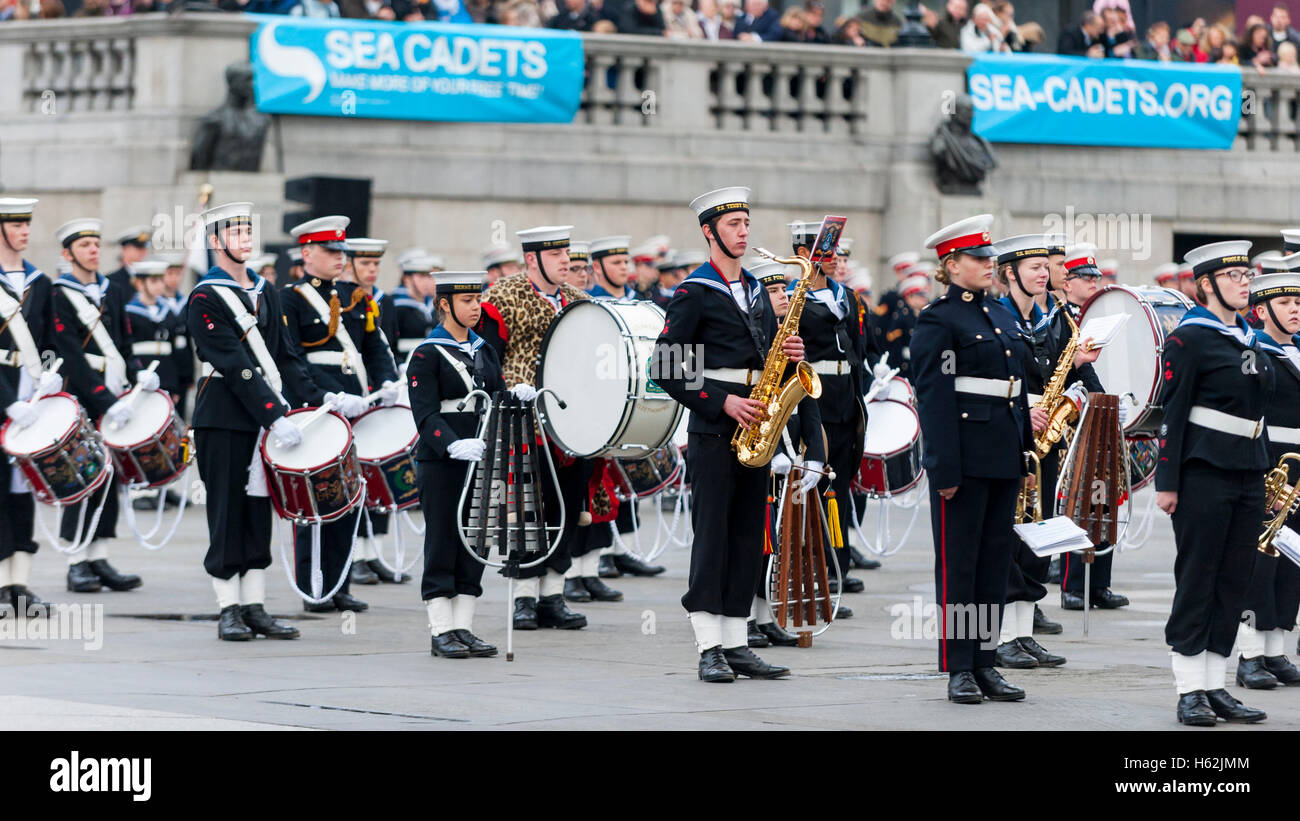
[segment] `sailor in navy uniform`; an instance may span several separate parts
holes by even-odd
[[[1228,241],[1201,246],[1186,253],[1185,260],[1192,263],[1201,304],[1189,310],[1167,340],[1161,358],[1163,381],[1157,403],[1164,407],[1155,482],[1157,505],[1172,517],[1176,548],[1174,601],[1165,630],[1178,696],[1178,721],[1198,726],[1215,724],[1216,716],[1232,721],[1253,722],[1266,718],[1264,712],[1244,706],[1224,689],[1227,659],[1233,648],[1255,562],[1264,506],[1264,473],[1271,467],[1264,418],[1277,383],[1273,355],[1260,346],[1254,331],[1235,313],[1248,304],[1250,283],[1256,272],[1249,266],[1250,241]]]
[[[401,285],[389,295],[389,307],[383,314],[384,332],[399,363],[405,363],[410,354],[428,335],[437,324],[434,305],[434,284],[432,273],[438,260],[420,249],[409,249],[400,256],[398,262],[401,273]]]
[[[266,570],[271,563],[273,514],[258,446],[264,430],[287,446],[296,446],[302,439],[300,428],[285,416],[290,407],[283,397],[284,383],[306,381],[305,367],[286,345],[279,290],[245,266],[253,247],[252,202],[232,202],[215,207],[202,214],[206,243],[215,264],[190,293],[185,313],[193,349],[203,364],[195,402],[193,426],[197,467],[207,493],[206,514],[209,541],[203,563],[212,585],[218,606],[218,639],[245,642],[259,635],[277,639],[297,639],[299,630],[274,620],[265,609]]]
[[[740,464],[729,443],[738,423],[747,427],[759,418],[761,404],[748,396],[760,377],[778,324],[765,288],[741,264],[749,234],[749,188],[733,187],[706,192],[691,203],[710,251],[710,259],[684,279],[667,308],[664,328],[652,353],[655,378],[671,397],[690,409],[687,466],[693,496],[691,510],[694,533],[688,589],[681,602],[690,616],[700,657],[699,676],[704,681],[731,682],[737,674],[757,678],[788,676],[788,668],[767,664],[747,648],[747,627],[762,561],[761,551],[770,467],[751,468]],[[821,425],[815,399],[806,398],[800,407],[806,425]],[[803,340],[791,335],[783,348],[792,362],[803,361]]]
[[[136,371],[129,357],[130,330],[119,291],[98,270],[101,222],[95,219],[79,219],[63,224],[56,233],[64,259],[71,263],[71,272],[57,278],[52,297],[54,341],[63,363],[68,392],[76,398],[92,421],[101,419],[111,428],[127,424],[133,414],[130,404],[117,398],[128,390]],[[107,540],[115,539],[119,506],[118,481],[114,477],[83,502],[64,508],[59,537],[68,542],[85,541],[82,531],[89,527],[96,509],[102,503],[102,512],[88,546],[68,554],[69,566],[67,584],[69,592],[98,592],[103,585],[119,592],[140,587],[140,576],[119,573],[108,561]],[[157,375],[145,372],[139,377],[142,390],[156,390],[159,384]]]
[[[487,282],[490,286],[500,279],[512,276],[519,272],[521,265],[518,250],[506,245],[494,245],[485,250],[483,254],[483,265],[487,272]]]
[[[470,329],[480,321],[480,302],[487,272],[436,272],[436,300],[442,323],[411,354],[407,372],[412,410],[420,436],[416,454],[419,473],[421,509],[425,516],[424,561],[421,595],[427,609],[433,655],[451,658],[496,656],[497,649],[471,633],[477,599],[481,596],[484,565],[471,556],[461,541],[457,520],[459,499],[473,464],[482,459],[487,445],[478,435],[481,399],[476,399],[462,409],[457,406],[474,389],[493,395],[506,389],[496,351]]]
[[[20,429],[36,421],[39,412],[26,400],[60,390],[63,382],[59,374],[42,370],[42,351],[52,350],[51,281],[44,273],[22,257],[30,239],[31,223],[36,198],[0,198],[0,315],[6,326],[0,330],[0,404],[14,428]],[[7,465],[0,469],[0,615],[12,608],[19,615],[38,615],[49,605],[28,588],[32,560],[39,547],[33,536],[35,505],[30,487],[20,471]]]
[[[1051,268],[1049,238],[1039,233],[1009,237],[996,243],[998,274],[1008,295],[999,300],[1015,317],[1033,362],[1025,377],[1032,426],[1035,435],[1047,427],[1048,411],[1037,407],[1046,384],[1053,375],[1066,342],[1053,333],[1052,315],[1044,312],[1037,300],[1050,289]],[[1045,586],[1050,559],[1039,557],[1017,538],[1010,567],[1002,621],[1002,630],[996,656],[996,666],[1015,668],[1054,667],[1065,664],[1066,658],[1050,653],[1032,637],[1041,612],[1036,604],[1047,594]],[[1081,344],[1075,354],[1066,378],[1067,399],[1081,407],[1086,395],[1080,380],[1097,383],[1091,364],[1100,356],[1100,349],[1087,352]],[[1043,515],[1050,517],[1061,457],[1069,442],[1062,441],[1040,460]],[[1049,622],[1042,616],[1038,632],[1061,632],[1061,625]]]
[[[189,297],[181,289],[185,268],[184,254],[167,254],[157,257],[165,261],[166,267],[162,280],[163,292],[160,300],[178,320],[172,339],[172,357],[179,381],[179,388],[176,409],[183,419],[189,420],[188,406],[189,392],[195,383],[196,367],[194,355],[190,345],[184,310]]]
[[[629,252],[630,236],[611,236],[592,240],[588,243],[592,272],[592,285],[586,292],[594,298],[637,299],[637,291],[630,281],[631,267]]]
[[[120,298],[124,304],[132,298],[136,291],[133,280],[135,264],[148,257],[153,229],[149,226],[140,225],[129,228],[119,234],[117,240],[120,250],[121,266],[107,276],[112,285],[118,289]]]
[[[935,559],[935,588],[940,617],[939,666],[950,675],[947,698],[958,703],[978,703],[984,698],[1001,701],[1023,700],[1025,691],[1006,682],[994,668],[997,632],[1015,540],[1013,518],[1024,467],[1021,454],[1033,444],[1024,381],[1029,355],[1014,316],[985,293],[993,281],[995,250],[989,239],[993,216],[983,214],[954,223],[927,238],[926,247],[934,249],[941,263],[936,278],[949,289],[920,315],[911,348],[917,404],[925,446],[924,465],[928,474]]]
[[[168,393],[174,402],[178,401],[181,385],[174,357],[173,338],[181,324],[180,316],[173,312],[162,294],[162,278],[166,270],[166,261],[147,259],[134,263],[132,270],[132,277],[135,294],[125,306],[130,326],[129,351],[138,369],[145,370],[153,366],[160,383],[160,388]]]
[[[876,336],[877,348],[883,352],[887,350],[887,335],[893,329],[896,316],[902,307],[902,298],[897,287],[912,268],[920,263],[920,254],[915,252],[903,252],[890,257],[888,264],[896,282],[880,296],[873,310],[874,319],[872,323],[873,332]]]
[[[1036,297],[1035,301],[1041,310],[1049,313],[1053,304],[1064,298],[1065,280],[1067,272],[1065,265],[1066,236],[1059,234],[1046,234],[1046,241],[1049,254],[1049,283],[1043,294]]]
[[[1265,410],[1269,460],[1275,466],[1284,453],[1300,451],[1300,349],[1296,335],[1300,330],[1300,257],[1300,252],[1266,262],[1266,272],[1251,282],[1251,305],[1262,326],[1256,333],[1258,343],[1272,358],[1276,375],[1276,388]],[[1271,689],[1279,685],[1300,686],[1300,670],[1284,655],[1289,631],[1294,631],[1300,604],[1300,568],[1284,556],[1271,556],[1261,553],[1256,555],[1236,639],[1240,654],[1235,677],[1237,685],[1252,689]],[[1286,523],[1293,531],[1300,527],[1300,515],[1290,514]],[[1292,484],[1296,479],[1296,463],[1288,462]]]
[[[384,405],[395,404],[399,391],[393,359],[377,322],[377,310],[371,297],[354,284],[337,281],[343,269],[348,217],[326,216],[299,225],[290,232],[303,252],[304,279],[288,288],[282,298],[288,344],[306,360],[309,379],[299,384],[285,384],[286,396],[297,405],[316,406],[329,402],[346,418],[356,418],[368,409],[367,394],[381,390]],[[350,595],[350,557],[358,512],[354,512],[319,527],[325,593],[338,587],[331,601],[303,603],[308,612],[365,611],[369,605]],[[300,589],[309,594],[311,571],[311,527],[295,528],[297,578]]]
[[[1056,341],[1055,351],[1063,350],[1073,332],[1061,311],[1068,310],[1076,325],[1081,323],[1082,307],[1100,288],[1102,274],[1096,262],[1097,247],[1087,242],[1068,246],[1065,260],[1064,301],[1053,305],[1048,312],[1049,332]],[[1115,609],[1129,604],[1128,598],[1110,589],[1114,556],[1112,552],[1095,556],[1090,573],[1090,607],[1097,609]],[[1061,603],[1063,610],[1083,611],[1084,568],[1080,558],[1067,552],[1062,558]],[[1104,392],[1104,387],[1092,367],[1080,370],[1078,375],[1086,392]],[[1121,425],[1125,422],[1126,404],[1120,403]]]
[[[286,289],[296,284],[301,281],[304,275],[302,257],[302,251],[300,247],[292,246],[286,250],[286,256],[289,261],[289,265],[284,283],[277,285],[281,290]]]
[[[591,287],[593,281],[589,250],[589,243],[582,241],[570,241],[568,275],[565,283],[585,292]]]

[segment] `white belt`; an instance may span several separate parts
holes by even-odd
[[[1015,378],[1007,379],[999,379],[959,376],[955,380],[955,390],[960,393],[1010,399],[1019,396],[1021,389],[1022,381]]]
[[[1187,419],[1191,424],[1250,439],[1257,439],[1264,430],[1264,419],[1254,420],[1242,418],[1203,406],[1193,406]]]
[[[1270,425],[1266,427],[1268,436],[1271,442],[1277,443],[1294,444],[1300,444],[1300,428],[1290,428]]]
[[[105,370],[106,366],[106,360],[104,356],[95,354],[84,354],[85,359],[92,369],[101,372]]]
[[[1031,407],[1041,403],[1043,398],[1041,394],[1028,393],[1027,396],[1028,403]]]
[[[209,363],[205,362],[200,362],[200,375],[205,378],[208,377],[225,378],[222,373]],[[254,369],[260,374],[265,375],[260,367]]]
[[[176,350],[184,350],[187,345],[186,337],[182,335],[174,337],[173,343]]]
[[[481,400],[481,397],[476,397],[472,400],[467,402],[464,397],[454,399],[442,400],[440,404],[440,413],[468,413],[475,412],[478,404]],[[464,408],[459,407],[462,402],[466,403]]]
[[[850,363],[846,360],[823,360],[809,363],[810,367],[817,373],[821,375],[846,375],[850,373]]]
[[[707,368],[702,371],[703,378],[737,384],[743,384],[747,386],[754,384],[762,372],[753,369],[737,368]]]
[[[170,355],[173,351],[173,347],[171,342],[163,341],[141,341],[132,344],[132,353],[138,355],[144,354],[165,355]]]
[[[408,353],[412,351],[424,341],[424,338],[399,338],[397,341],[397,351],[401,353]]]
[[[17,367],[21,365],[18,352],[16,351],[4,350],[0,352],[0,366],[4,366]]]
[[[306,360],[312,364],[334,366],[343,366],[345,361],[345,353],[341,351],[308,351],[306,354]]]

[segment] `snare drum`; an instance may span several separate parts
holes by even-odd
[[[304,430],[301,443],[291,448],[283,446],[269,433],[262,438],[261,453],[266,472],[269,493],[278,515],[298,523],[325,523],[341,518],[363,502],[366,489],[357,459],[351,428],[343,417],[332,411],[322,416]],[[296,409],[287,414],[301,425],[317,409]]]
[[[621,501],[644,498],[655,495],[676,484],[683,469],[682,457],[677,447],[672,443],[639,460],[621,459],[615,460],[619,479],[618,496]]]
[[[1166,338],[1194,304],[1180,292],[1164,288],[1109,285],[1098,292],[1083,306],[1079,326],[1089,317],[1125,314],[1130,317],[1115,339],[1103,349],[1093,366],[1106,393],[1118,395],[1120,403],[1128,409],[1124,434],[1131,438],[1150,438],[1158,434],[1164,410],[1155,404],[1162,383],[1160,362]]]
[[[905,403],[914,407],[916,403],[916,395],[911,383],[903,377],[894,376],[886,385],[871,401],[891,400]]]
[[[623,302],[600,300],[583,300],[568,304],[552,322],[542,343],[537,389],[551,388],[568,406],[561,410],[553,396],[545,395],[537,401],[548,436],[567,454],[581,458],[609,457],[639,460],[668,443],[678,425],[683,408],[650,378],[651,351],[664,325],[664,311],[651,301]]]
[[[352,431],[356,444],[356,455],[367,486],[367,507],[388,512],[404,509],[419,503],[419,495],[414,454],[419,434],[410,407],[399,405],[373,408],[352,421]]]
[[[0,440],[5,450],[14,460],[33,490],[36,499],[45,504],[67,505],[76,503],[97,490],[107,480],[108,474],[105,470],[108,460],[99,438],[78,402],[65,392],[44,396],[35,403],[39,416],[31,425],[18,430],[10,419],[0,430]]]
[[[100,422],[100,435],[107,446],[124,483],[138,487],[154,488],[173,482],[185,471],[186,463],[184,426],[169,395],[162,391],[140,392],[133,400],[133,410],[131,420],[121,428],[113,429]]]
[[[851,485],[853,492],[887,498],[908,491],[917,485],[923,476],[920,418],[910,405],[896,400],[880,400],[869,404],[867,410],[867,425],[861,466]]]

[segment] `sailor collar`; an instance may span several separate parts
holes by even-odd
[[[82,283],[71,274],[61,274],[57,281],[60,285],[79,292],[90,298],[97,304],[101,302],[109,288],[109,281],[103,274],[96,272],[96,282],[88,286]]]
[[[22,291],[18,295],[20,296],[38,279],[46,275],[41,270],[25,259],[22,260],[24,279],[23,277]],[[11,285],[6,272],[6,276],[2,278],[5,285]]]
[[[712,265],[711,261],[707,261],[683,280],[683,284],[689,282],[701,284],[719,291],[725,294],[734,301],[734,297],[729,281]],[[741,272],[741,280],[746,286],[750,305],[755,304],[762,290],[762,286],[750,272],[742,267]]]
[[[125,306],[125,311],[146,317],[156,323],[160,322],[172,311],[163,298],[159,298],[153,306],[146,305],[137,294]]]
[[[462,343],[454,338],[443,326],[439,325],[433,329],[419,345],[430,344],[438,345],[463,352]],[[468,330],[468,341],[470,345],[470,353],[474,354],[485,344],[485,340],[476,334],[473,330]]]
[[[219,267],[214,267],[200,279],[199,284],[236,288],[243,291],[253,298],[260,297],[261,293],[265,287],[267,281],[249,269],[245,271],[254,285],[245,287],[231,277]]]
[[[596,298],[609,298],[630,299],[634,297],[635,291],[632,287],[625,284],[624,289],[624,294],[621,296],[617,296],[604,288],[598,283],[593,283],[592,287],[587,290],[587,294]]]
[[[1235,322],[1233,326],[1229,326],[1224,323],[1204,306],[1197,305],[1187,311],[1178,326],[1195,325],[1206,327],[1228,336],[1247,348],[1252,347],[1260,338],[1239,314],[1235,316]]]

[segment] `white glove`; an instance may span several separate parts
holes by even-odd
[[[146,370],[141,370],[137,376],[137,385],[142,392],[152,392],[157,391],[160,385],[160,380],[156,373]]]
[[[886,353],[878,362],[872,371],[874,381],[887,382],[892,378],[891,369],[888,363],[888,353]]]
[[[132,409],[130,404],[123,400],[119,400],[107,410],[104,417],[105,422],[110,429],[117,429],[122,427],[130,422],[133,414]]]
[[[282,416],[274,421],[270,428],[271,435],[283,446],[293,448],[302,442],[302,431],[300,427],[286,416]]]
[[[805,471],[800,481],[799,490],[801,493],[805,493],[816,486],[823,478],[820,472],[824,469],[824,465],[820,462],[810,461],[805,464]]]
[[[368,404],[363,397],[347,393],[327,393],[324,398],[326,403],[347,418],[353,418],[362,414],[368,409]]]
[[[1087,400],[1088,393],[1081,382],[1076,382],[1067,389],[1064,393],[1064,398],[1068,399],[1074,403],[1081,412]]]
[[[486,447],[484,440],[479,438],[465,438],[451,443],[448,447],[448,455],[455,459],[469,461],[478,461],[483,458]]]
[[[394,381],[385,381],[382,386],[379,392],[379,398],[383,406],[392,406],[398,401],[400,385]]]
[[[1118,402],[1118,421],[1121,429],[1125,427],[1127,423],[1129,410],[1128,405],[1123,401]]]
[[[36,421],[39,416],[38,412],[34,406],[25,401],[15,401],[6,408],[6,413],[9,419],[13,420],[14,424],[17,429],[25,428]]]
[[[792,465],[791,460],[784,453],[777,453],[772,459],[770,463],[772,472],[776,475],[783,476],[787,475],[791,469]]]
[[[61,376],[55,371],[43,371],[38,380],[35,392],[35,396],[43,396],[56,393],[62,390],[63,380]]]
[[[511,394],[516,398],[524,402],[534,401],[537,396],[537,392],[534,387],[525,383],[519,383],[511,389]]]

